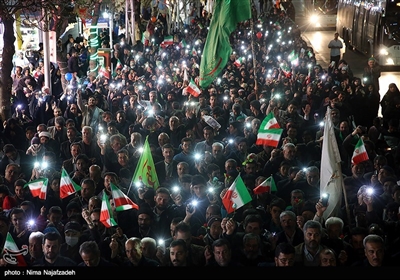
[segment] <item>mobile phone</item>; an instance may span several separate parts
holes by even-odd
[[[322,205],[326,207],[327,206],[330,194],[328,193],[323,193],[321,197],[321,201]]]
[[[189,213],[193,213],[194,211],[194,207],[193,203],[189,203],[187,206],[188,211]]]
[[[165,254],[166,247],[165,242],[163,239],[159,239],[158,242],[158,244],[163,253]]]

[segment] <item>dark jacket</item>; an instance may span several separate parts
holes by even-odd
[[[77,265],[74,261],[69,258],[59,255],[55,261],[54,263],[50,263],[45,260],[44,256],[40,259],[34,262],[32,266],[41,266],[39,267],[46,266],[56,267],[73,266],[77,266]]]

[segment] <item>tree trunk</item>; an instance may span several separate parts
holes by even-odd
[[[11,110],[12,85],[13,81],[11,75],[13,67],[13,57],[15,53],[15,48],[14,43],[16,39],[14,35],[14,20],[12,16],[2,19],[4,26],[4,32],[3,36],[4,46],[2,56],[2,64],[0,84],[0,114],[2,123],[3,122],[12,116]]]
[[[63,43],[61,48],[56,47],[56,58],[57,64],[60,70],[61,76],[61,80],[63,91],[64,93],[69,83],[65,78],[65,75],[68,71],[67,53]],[[68,18],[64,18],[62,23],[57,26],[56,31],[56,38],[60,38],[60,37],[65,31],[68,25]]]
[[[89,46],[90,46],[89,67],[89,75],[93,75],[96,77],[99,69],[98,68],[98,61],[97,50],[99,47],[100,42],[99,39],[99,35],[97,27],[98,20],[100,15],[100,11],[101,1],[98,1],[95,5],[94,7],[93,14],[90,31]]]

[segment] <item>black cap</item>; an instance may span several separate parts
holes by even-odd
[[[107,127],[112,127],[110,126],[116,127],[116,122],[114,121],[110,121],[107,125]]]
[[[71,230],[79,232],[82,230],[82,227],[80,223],[73,221],[71,221],[66,224],[64,228],[64,232],[70,231]]]

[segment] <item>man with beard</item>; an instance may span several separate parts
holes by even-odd
[[[189,253],[186,242],[182,239],[178,239],[173,241],[172,240],[169,250],[170,265],[168,266],[178,267],[193,266],[190,261],[189,254]]]
[[[322,225],[318,222],[313,220],[309,220],[304,224],[303,228],[304,238],[304,242],[296,246],[295,247],[295,264],[301,266],[309,267],[316,266],[320,266],[320,259],[319,252],[324,249],[329,248],[321,244],[322,230]]]
[[[161,238],[156,234],[155,229],[155,220],[154,216],[155,216],[150,206],[145,203],[141,204],[137,213],[137,226],[133,229],[131,233],[127,232],[127,236],[138,237],[138,238],[149,237],[156,239]]]
[[[241,247],[237,251],[234,255],[234,259],[238,261],[245,266],[258,266],[258,264],[266,262],[267,258],[261,254],[262,245],[262,241],[260,235],[252,232],[248,232],[243,237],[243,243]]]
[[[225,148],[223,144],[219,142],[214,142],[212,145],[212,163],[213,163],[219,166],[221,171],[223,171],[225,168],[225,163],[226,159],[224,153],[224,148]]]
[[[97,132],[97,130],[100,123],[101,123],[103,110],[101,108],[97,107],[97,98],[93,95],[88,97],[88,100],[87,105],[84,105],[82,97],[82,95],[79,90],[78,92],[77,90],[77,104],[79,109],[82,113],[83,120],[82,121],[82,127],[85,126],[89,126],[93,128],[95,135]]]
[[[133,267],[144,266],[159,266],[159,263],[156,261],[146,257],[143,255],[141,243],[141,239],[136,237],[132,237],[128,239],[127,239],[125,243],[125,251],[128,261],[124,262],[122,266],[129,266]]]
[[[100,149],[97,143],[96,142],[93,132],[94,131],[92,127],[88,126],[84,126],[82,129],[82,140],[78,142],[82,147],[82,153],[87,155],[91,161],[92,164],[96,164],[100,166],[101,167],[103,166],[101,158]]]
[[[59,233],[54,231],[51,231],[46,233],[43,237],[42,250],[43,248],[43,257],[33,263],[33,266],[52,266],[56,267],[67,266],[75,266],[77,265],[74,261],[69,258],[60,255],[60,250],[62,241],[62,237]]]
[[[155,218],[155,232],[157,237],[160,238],[167,239],[170,235],[170,225],[174,217],[185,217],[186,214],[184,205],[181,200],[176,202],[182,204],[179,206],[172,203],[171,198],[171,194],[168,189],[163,187],[159,187],[156,191],[154,196],[155,206],[153,209],[153,211]]]
[[[216,240],[212,243],[212,254],[207,254],[206,257],[206,266],[217,267],[241,267],[244,266],[240,263],[234,260],[232,260],[232,249],[231,244],[227,239],[221,238]],[[209,252],[208,249],[207,252]]]
[[[280,126],[281,127],[286,128],[289,121],[293,123],[296,127],[302,131],[303,128],[311,125],[309,116],[311,108],[312,107],[306,107],[304,110],[303,108],[304,116],[299,114],[298,111],[299,105],[295,100],[291,100],[293,101],[290,101],[285,111],[280,109],[277,113],[274,112],[276,118]]]

